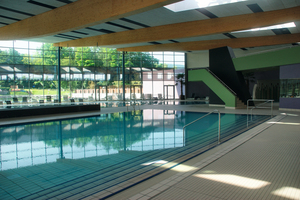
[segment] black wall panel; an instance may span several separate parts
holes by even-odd
[[[237,94],[238,98],[244,102],[246,104],[247,100],[251,98],[250,94],[244,80],[242,73],[238,72],[238,74],[236,71],[232,60],[235,56],[233,50],[229,47],[225,46],[227,47],[223,47],[209,50],[209,69],[217,76],[228,86]],[[223,104],[225,103],[211,91],[210,94],[210,104]]]
[[[200,81],[193,81],[188,83],[189,85],[189,89],[187,94],[187,98],[192,98],[197,97],[201,99],[206,98],[204,97],[210,96],[210,90],[209,88],[204,82]]]

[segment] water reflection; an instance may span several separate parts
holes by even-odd
[[[183,137],[180,125],[176,128],[175,121],[175,113],[172,115],[164,115],[164,110],[147,110],[141,111],[131,112],[104,114],[94,117],[57,121],[2,127],[0,128],[1,138],[1,170],[5,170],[15,168],[45,163],[56,162],[56,159],[62,158],[77,159],[104,155],[115,154],[121,151],[131,150],[136,151],[145,151],[158,149],[179,147],[183,146]]]
[[[115,154],[126,151],[137,151],[144,153],[155,150],[174,148],[174,153],[183,151],[179,147],[187,147],[184,149],[202,148],[208,145],[214,145],[218,140],[218,114],[213,114],[186,128],[184,134],[182,129],[184,125],[194,121],[207,113],[188,112],[169,110],[150,110],[138,110],[129,112],[105,114],[93,117],[44,122],[40,123],[25,124],[14,126],[8,126],[0,127],[0,164],[1,170],[5,170],[34,165],[55,162],[59,159],[77,159],[94,157]],[[221,138],[225,140],[245,130],[248,124],[246,115],[221,114]],[[257,116],[252,119],[265,120],[269,116]]]

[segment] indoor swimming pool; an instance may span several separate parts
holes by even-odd
[[[206,113],[165,110],[156,110],[148,109],[99,115],[92,117],[69,119],[58,121],[48,121],[36,123],[0,127],[0,157],[1,161],[0,182],[0,194],[3,199],[46,199],[59,199],[70,198],[79,199],[91,196],[102,191],[104,196],[109,196],[163,172],[217,145],[218,141],[218,114],[212,114],[185,128],[183,133],[183,126],[205,115]],[[250,122],[247,115],[231,114],[221,114],[221,141],[225,141],[250,128],[270,118],[270,116],[258,115],[253,116]]]

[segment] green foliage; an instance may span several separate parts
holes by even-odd
[[[22,55],[17,51],[12,48],[8,48],[10,49],[2,51],[0,49],[0,63],[7,64],[23,64],[23,55]]]
[[[0,81],[1,88],[2,87],[10,88],[9,89],[10,91],[11,86],[15,85],[14,84],[14,83],[11,79],[7,79],[7,80]]]
[[[72,92],[76,89],[93,89],[99,86],[118,86],[122,85],[124,80],[126,85],[141,85],[141,75],[139,71],[129,70],[132,68],[167,68],[167,64],[159,64],[159,60],[153,57],[151,53],[146,53],[132,52],[124,54],[125,60],[124,64],[129,73],[126,72],[126,76],[120,78],[120,73],[122,73],[122,53],[115,49],[99,47],[76,47],[78,48],[63,47],[60,52],[61,66],[71,67],[75,67],[83,73],[87,70],[90,70],[93,74],[95,70],[98,73],[109,74],[109,80],[94,81],[88,80],[66,80],[61,82],[61,88],[65,91],[67,90]],[[58,55],[57,56],[58,50],[53,44],[48,44],[46,43],[40,48],[30,51],[30,55],[20,53],[12,48],[7,48],[7,50],[0,50],[0,63],[9,64],[21,64],[17,67],[19,70],[26,69],[25,73],[31,73],[44,76],[44,80],[40,78],[30,79],[27,77],[20,79],[2,81],[1,86],[6,87],[17,85],[21,88],[33,88],[41,90],[44,89],[58,89],[58,81],[49,80],[45,74],[50,74],[57,73]],[[71,69],[70,71],[71,75],[73,73]],[[24,67],[21,65],[28,65]]]
[[[0,87],[1,90],[10,90],[10,87],[4,87]],[[0,81],[0,85],[2,86],[2,85],[4,81]]]

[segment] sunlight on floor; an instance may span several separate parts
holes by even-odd
[[[154,164],[165,164],[169,161],[160,160],[156,160],[158,161],[154,161],[142,164],[142,165],[146,166]]]
[[[198,168],[182,164],[179,164],[174,162],[170,162],[162,160],[156,160],[158,161],[154,161],[147,163],[141,164],[145,166],[152,165],[165,168],[171,168],[169,169],[175,171],[180,172],[186,172],[194,170],[197,170]]]
[[[295,114],[283,113],[281,113],[281,115],[294,116],[296,117],[300,115]]]
[[[294,199],[296,200],[300,200],[300,189],[291,187],[283,187],[279,189],[272,192],[272,194],[286,198]]]
[[[177,163],[171,162],[167,164],[162,166],[162,167],[166,168],[170,168],[168,167],[171,166],[177,165],[178,166],[176,166],[173,168],[171,170],[179,172],[186,172],[191,171],[199,169],[198,168],[191,166],[186,165],[182,164],[179,165],[175,164]]]
[[[296,123],[282,122],[266,122],[269,124],[275,124],[288,125],[300,125],[300,123]]]
[[[239,176],[235,175],[227,174],[196,174],[193,176],[206,179],[223,183],[232,185],[249,189],[258,189],[266,186],[267,185],[271,184],[272,183],[260,180],[244,177]]]

